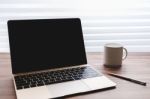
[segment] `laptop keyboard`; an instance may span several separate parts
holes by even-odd
[[[74,68],[64,69],[62,70],[52,71],[37,73],[25,75],[16,76],[14,77],[15,79],[17,89],[22,89],[35,87],[40,86],[49,85],[51,84],[64,82],[69,81],[84,79],[94,77],[100,76],[101,75],[92,69],[93,68],[87,67],[78,67]]]

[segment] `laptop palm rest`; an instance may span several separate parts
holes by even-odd
[[[116,84],[104,76],[99,76],[101,77],[97,77],[85,79],[74,81],[63,83],[56,84],[47,86],[48,89],[52,97],[52,98],[66,96],[66,95],[70,95],[78,93],[86,92],[94,90],[102,89],[107,88],[114,86],[116,86]]]
[[[90,88],[84,83],[80,80],[76,80],[78,81],[73,81],[62,83],[55,84],[51,85],[48,85],[47,87],[49,91],[52,96],[52,98],[65,96],[65,95],[78,93],[83,92],[90,90]]]

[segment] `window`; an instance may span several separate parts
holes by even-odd
[[[0,0],[0,52],[9,52],[8,34],[7,27],[7,20],[12,19],[33,19],[54,18],[77,17],[81,18],[82,22],[82,26],[84,35],[86,50],[88,52],[99,52],[103,51],[103,45],[106,43],[112,42],[119,43],[123,44],[130,52],[150,52],[150,1],[148,0]]]

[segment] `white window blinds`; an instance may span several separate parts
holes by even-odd
[[[77,17],[81,18],[83,31],[84,35],[86,50],[88,52],[99,52],[103,50],[103,45],[106,43],[112,42],[119,43],[123,44],[130,52],[150,52],[150,0],[0,0],[0,52],[9,52],[8,34],[7,27],[7,20],[12,19],[27,19],[60,18],[73,17]]]

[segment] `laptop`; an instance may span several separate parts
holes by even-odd
[[[11,61],[13,78],[17,99],[45,99],[58,98],[86,92],[109,88],[115,88],[116,84],[100,73],[95,69],[91,66],[87,64],[87,60],[86,55],[82,30],[81,26],[81,22],[79,18],[65,18],[61,19],[45,19],[23,20],[9,20],[8,23],[9,42],[10,46]]]

